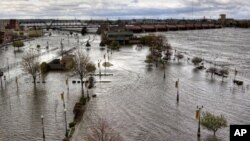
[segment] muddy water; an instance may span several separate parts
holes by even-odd
[[[108,83],[97,83],[96,88],[90,92],[97,94],[97,98],[91,100],[73,139],[74,141],[85,140],[86,134],[95,122],[100,118],[106,119],[113,128],[127,141],[161,141],[165,140],[174,141],[178,140],[183,141],[197,140],[196,136],[197,130],[197,122],[194,117],[197,104],[204,106],[203,110],[212,112],[218,114],[223,114],[228,120],[229,124],[249,124],[250,118],[250,104],[249,78],[245,76],[249,67],[249,42],[246,35],[250,34],[248,30],[234,29],[221,29],[217,30],[211,30],[172,32],[164,33],[175,48],[181,51],[187,56],[195,56],[202,55],[206,60],[215,61],[219,64],[225,64],[233,70],[236,64],[241,72],[238,77],[245,80],[246,84],[243,88],[232,85],[232,75],[222,83],[220,78],[216,76],[213,80],[203,71],[195,71],[193,65],[184,59],[179,63],[175,61],[169,62],[166,67],[166,79],[163,79],[163,66],[148,68],[144,61],[149,48],[145,47],[141,50],[137,50],[134,46],[127,46],[109,55],[110,61],[114,66],[106,69],[107,74],[112,72],[113,76],[101,77],[96,77],[96,80],[108,80],[112,82]],[[47,75],[45,84],[40,83],[34,88],[30,77],[26,75],[20,78],[19,90],[16,87],[15,82],[10,82],[7,87],[3,86],[1,90],[0,102],[1,106],[0,127],[0,140],[9,141],[32,140],[30,141],[42,140],[42,132],[40,115],[44,114],[46,140],[57,141],[62,139],[65,133],[65,128],[63,108],[63,104],[59,94],[64,90],[68,113],[67,111],[68,122],[72,121],[73,109],[74,103],[80,98],[80,85],[70,83],[70,88],[69,93],[65,85],[66,74],[59,72],[52,72]],[[47,39],[50,43],[51,48],[60,47],[60,39],[64,38],[65,49],[69,49],[77,45],[74,37],[70,37],[70,44],[68,45],[68,39],[66,35],[56,33],[51,37],[46,37],[42,39],[38,39],[30,42],[31,46],[35,48],[36,44],[46,45]],[[94,41],[90,43],[92,46],[89,51],[82,44],[81,47],[88,53],[95,64],[97,64],[97,60],[102,59],[106,51],[99,48],[100,37],[96,36]],[[10,63],[21,61],[22,52],[16,58],[11,47],[7,50],[1,50],[1,66],[7,65],[5,59],[7,54],[12,54],[14,59],[9,58]],[[229,141],[229,128],[225,128],[217,132],[218,139],[225,141]],[[178,105],[176,102],[176,90],[173,83],[179,78],[180,80],[180,101]],[[58,49],[40,56],[43,61],[48,60],[56,56],[60,49]],[[7,72],[5,73],[10,79],[15,77],[18,73],[23,73],[19,65],[15,69],[11,69],[9,77]],[[212,133],[202,128],[201,134],[203,140],[208,140]],[[83,42],[87,40],[87,37],[81,37],[79,41]],[[76,75],[69,80],[77,80]],[[204,64],[208,67],[213,64]],[[104,68],[100,69],[104,74]],[[217,53],[219,57],[214,58]],[[92,40],[95,37],[91,35]],[[232,37],[236,39],[231,41]],[[40,52],[46,52],[45,49]],[[235,46],[240,43],[241,45]]]
[[[174,61],[168,63],[166,69],[166,80],[163,79],[163,67],[148,69],[144,62],[145,56],[148,52],[147,48],[137,51],[135,47],[124,47],[118,52],[113,54],[110,61],[115,65],[109,69],[115,76],[108,78],[113,81],[109,84],[102,84],[98,85],[95,91],[98,97],[90,102],[85,115],[74,137],[75,141],[87,138],[86,134],[99,118],[105,118],[115,130],[123,136],[126,141],[161,141],[165,140],[172,141],[185,141],[197,140],[197,122],[194,117],[197,104],[198,106],[204,105],[203,111],[208,111],[217,114],[223,114],[228,120],[228,124],[249,124],[250,118],[250,102],[249,79],[248,77],[250,50],[249,42],[247,38],[250,34],[249,30],[233,29],[223,29],[219,30],[212,30],[173,32],[164,33],[173,47],[190,57],[195,56],[200,56],[209,61],[216,62],[217,65],[221,64],[233,70],[236,66],[241,73],[237,78],[245,80],[246,85],[242,88],[232,84],[233,73],[222,83],[220,78],[216,76],[213,80],[203,71],[195,71],[193,65],[185,60],[185,59],[179,63]],[[217,136],[218,140],[229,141],[229,128],[225,128],[217,132]],[[180,77],[180,101],[178,105],[176,102],[176,90],[173,83]],[[212,133],[202,128],[202,140],[210,140]],[[206,67],[214,66],[213,64],[205,63]]]

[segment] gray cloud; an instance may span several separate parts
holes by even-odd
[[[203,16],[215,18],[218,18],[219,14],[224,13],[228,15],[229,17],[238,19],[241,18],[250,18],[250,0],[238,1],[240,0],[153,0],[124,0],[122,1],[112,0],[49,0],[0,0],[0,18],[76,18],[86,19],[91,18],[115,18],[113,19],[122,18],[184,18],[202,18]]]

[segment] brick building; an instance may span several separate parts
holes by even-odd
[[[18,30],[19,28],[19,24],[17,20],[12,19],[10,20],[9,21],[9,22],[5,28],[6,29],[11,29]]]

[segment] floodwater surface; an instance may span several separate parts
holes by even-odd
[[[163,66],[154,67],[149,68],[144,61],[149,52],[147,47],[138,50],[135,46],[125,46],[118,51],[109,52],[109,62],[114,65],[106,69],[106,73],[112,73],[114,76],[96,77],[96,81],[103,80],[111,81],[108,83],[96,83],[96,87],[89,92],[92,94],[96,94],[98,98],[92,98],[87,105],[84,115],[73,137],[73,141],[78,141],[86,139],[87,134],[96,122],[101,118],[106,119],[110,126],[127,141],[190,141],[197,140],[197,130],[198,124],[195,118],[196,105],[205,107],[201,111],[208,111],[218,115],[223,114],[227,119],[229,124],[249,124],[250,118],[250,92],[249,88],[250,80],[249,74],[250,44],[248,38],[250,35],[250,30],[234,29],[226,29],[205,30],[185,31],[158,33],[166,36],[168,40],[177,51],[184,54],[185,58],[179,62],[173,60],[167,63],[165,71],[167,77],[163,79],[164,71]],[[68,92],[65,83],[68,73],[56,72],[51,72],[45,77],[46,83],[37,83],[35,89],[29,75],[23,73],[22,69],[18,65],[5,72],[7,85],[5,87],[5,80],[0,92],[0,113],[0,140],[9,141],[33,141],[42,140],[42,128],[40,116],[44,114],[44,123],[46,140],[55,141],[63,140],[65,132],[65,127],[63,105],[60,95],[64,91],[67,110],[67,123],[73,121],[73,107],[76,101],[78,101],[81,95],[80,90],[80,85],[70,83]],[[6,57],[8,57],[8,63],[11,64],[21,61],[21,57],[28,48],[35,48],[38,43],[44,48],[49,41],[51,52],[43,48],[40,51],[40,57],[41,61],[47,61],[59,56],[61,38],[63,38],[64,49],[67,50],[77,46],[77,40],[73,37],[69,37],[65,34],[55,32],[51,37],[44,37],[31,41],[23,48],[24,52],[14,53],[13,49],[10,45],[7,49],[1,49],[0,54],[0,68],[7,67],[7,62]],[[220,77],[212,78],[206,74],[205,70],[197,71],[192,64],[186,57],[199,56],[212,63],[204,63],[207,68],[215,64],[219,66],[224,66],[230,69],[230,76],[222,82]],[[100,36],[89,35],[92,41],[90,49],[86,49],[85,43],[89,36],[80,37],[80,41],[79,48],[84,49],[90,56],[93,63],[97,64],[98,60],[104,61],[103,56],[107,51],[99,48]],[[240,72],[236,79],[244,80],[244,87],[239,87],[232,84],[233,71],[236,67]],[[222,141],[229,141],[229,127],[221,129],[217,133],[217,138]],[[209,140],[214,133],[202,128],[201,133],[202,140]],[[180,98],[179,104],[176,101],[176,94],[175,81],[179,78]],[[19,87],[17,90],[15,81],[13,81],[16,76],[19,76]],[[77,76],[73,76],[68,80],[77,80]],[[104,73],[105,69],[102,67],[100,72]]]

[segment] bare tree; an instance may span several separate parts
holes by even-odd
[[[213,78],[213,77],[216,73],[217,71],[218,73],[218,69],[214,67],[210,67],[206,72],[211,74],[211,78]]]
[[[90,62],[90,59],[88,55],[86,55],[84,51],[79,49],[75,54],[74,59],[74,65],[73,70],[78,76],[79,74],[79,76],[81,83],[81,88],[83,96],[84,96],[83,79],[85,77],[90,73],[95,71],[96,69],[94,64]]]
[[[174,56],[178,59],[177,60],[179,64],[179,60],[183,59],[184,57],[185,56],[180,53],[179,53]]]
[[[40,61],[38,57],[37,59],[36,53],[34,51],[30,51],[26,53],[22,58],[21,67],[22,65],[23,70],[31,75],[33,79],[34,85],[36,85],[36,79],[40,69]]]
[[[227,77],[229,73],[228,69],[226,68],[221,68],[223,69],[219,70],[219,72],[222,78],[222,81],[223,83],[224,77]]]
[[[108,122],[102,119],[100,119],[96,125],[92,128],[90,133],[87,136],[87,141],[123,141],[123,138],[117,133],[109,126]]]

